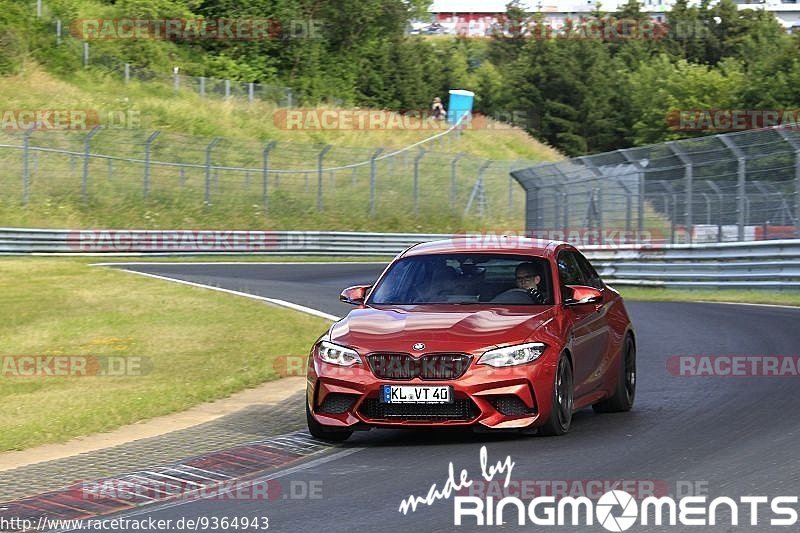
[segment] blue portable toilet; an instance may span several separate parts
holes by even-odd
[[[447,121],[451,124],[456,124],[466,115],[470,115],[472,110],[474,99],[474,93],[466,90],[449,90],[449,103],[447,109]]]

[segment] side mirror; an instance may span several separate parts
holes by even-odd
[[[601,302],[603,297],[601,291],[593,287],[578,285],[570,285],[566,287],[572,294],[572,296],[564,300],[564,306],[574,306]]]
[[[363,285],[359,286],[355,286],[349,287],[343,290],[340,295],[340,301],[353,305],[363,305],[365,300],[366,294],[371,286],[367,285]]]

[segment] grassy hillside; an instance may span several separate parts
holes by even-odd
[[[365,130],[285,129],[276,114],[283,112],[269,102],[202,98],[188,90],[176,94],[170,86],[135,81],[127,85],[111,74],[88,70],[57,78],[34,63],[27,63],[20,73],[5,78],[0,86],[0,109],[68,109],[95,110],[105,128],[93,139],[92,153],[142,160],[145,138],[153,129],[163,132],[153,147],[152,160],[197,165],[185,168],[154,166],[150,174],[150,195],[144,200],[142,164],[92,159],[89,168],[89,199],[84,205],[80,197],[84,130],[70,134],[42,131],[33,133],[31,145],[72,150],[73,156],[34,151],[29,161],[30,203],[21,206],[22,153],[18,150],[0,150],[4,170],[0,178],[4,194],[0,204],[0,224],[5,226],[178,228],[183,227],[313,229],[364,229],[410,231],[453,231],[486,227],[522,228],[523,191],[508,177],[509,168],[562,157],[520,130],[492,122],[482,123],[482,128],[449,135],[423,147],[428,151],[419,163],[417,211],[413,204],[413,172],[417,149],[377,163],[377,201],[375,217],[368,217],[369,165],[324,173],[324,210],[317,210],[317,155],[324,144],[335,145],[325,158],[325,168],[364,162],[378,146],[389,151],[420,141],[438,132],[427,129],[371,129]],[[271,177],[268,211],[264,211],[260,172],[214,171],[211,206],[204,204],[205,174],[205,147],[215,137],[225,137],[215,148],[213,165],[260,169],[262,149],[267,140],[279,142],[271,157],[271,169],[310,170]],[[463,215],[484,159],[498,160],[484,171],[486,206],[484,218],[477,218],[479,203],[476,197],[471,212]],[[1,131],[2,144],[21,145],[21,131]],[[456,153],[466,154],[457,163],[456,190],[451,190],[451,163]],[[455,208],[449,210],[452,192]]]
[[[37,64],[29,62],[21,73],[3,78],[0,84],[0,105],[4,109],[35,109],[42,108],[93,109],[98,111],[103,123],[113,117],[133,111],[139,129],[155,129],[199,136],[221,136],[233,139],[285,141],[304,144],[327,143],[352,147],[401,147],[431,136],[435,132],[420,129],[396,130],[286,130],[275,124],[273,116],[277,109],[272,103],[255,100],[252,104],[245,101],[203,98],[187,89],[176,96],[171,86],[136,81],[126,84],[116,75],[94,70],[78,71],[68,76],[58,77],[50,74]],[[557,151],[537,141],[520,129],[491,121],[490,129],[465,131],[457,151],[491,159],[510,160],[516,159],[553,160],[562,158]]]

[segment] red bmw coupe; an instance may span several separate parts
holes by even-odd
[[[573,411],[590,405],[598,412],[629,411],[633,405],[636,385],[635,335],[621,295],[603,282],[587,259],[568,243],[520,238],[500,239],[490,246],[476,245],[466,237],[415,245],[395,257],[374,285],[345,288],[340,299],[357,307],[334,325],[312,346],[307,371],[307,421],[311,435],[328,440],[345,440],[356,430],[383,427],[387,428],[472,426],[477,429],[536,429],[540,435],[562,435],[570,429]]]

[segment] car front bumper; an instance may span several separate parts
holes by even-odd
[[[549,418],[557,363],[551,361],[547,352],[534,362],[513,367],[499,368],[476,364],[474,360],[461,378],[450,380],[393,380],[376,377],[366,364],[343,367],[319,361],[316,357],[310,355],[307,373],[307,401],[313,417],[321,424],[330,427],[360,429],[367,427],[430,427],[473,426],[494,429],[521,429],[535,427]],[[453,402],[449,404],[385,404],[380,401],[382,385],[447,385],[453,387]]]

